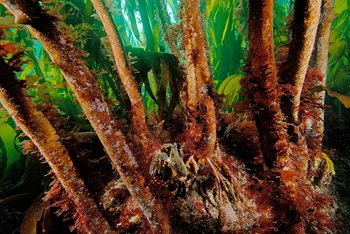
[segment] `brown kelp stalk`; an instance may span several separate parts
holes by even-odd
[[[299,114],[300,99],[303,86],[314,44],[320,15],[321,0],[295,0],[294,17],[292,25],[292,39],[289,47],[289,51],[287,61],[285,62],[285,66],[281,72],[280,77],[282,84],[290,85],[289,90],[281,99],[281,104],[282,110],[290,124],[298,125],[300,123]]]
[[[182,3],[182,20],[183,40],[183,44],[187,66],[186,72],[187,86],[187,106],[192,116],[198,117],[199,109],[203,108],[206,114],[203,116],[203,120],[198,121],[203,124],[204,131],[203,144],[205,146],[205,150],[210,155],[214,155],[216,140],[216,119],[214,102],[210,95],[212,87],[212,77],[206,51],[206,42],[202,27],[200,9],[198,0],[184,0]]]
[[[187,132],[191,138],[196,135],[196,127],[199,127],[201,141],[195,147],[196,153],[194,155],[200,159],[205,159],[205,163],[207,164],[216,180],[216,187],[218,190],[218,196],[220,208],[220,216],[224,219],[229,219],[233,218],[225,211],[228,205],[235,204],[238,209],[245,202],[241,199],[240,191],[234,177],[236,177],[223,162],[224,159],[220,153],[220,149],[217,143],[217,126],[216,111],[213,98],[212,75],[210,69],[209,61],[206,50],[207,46],[205,37],[202,26],[199,0],[184,0],[181,7],[182,15],[183,45],[187,65],[186,69],[187,89],[187,106],[188,110],[187,115],[188,119]]]
[[[277,76],[277,70],[274,55],[273,30],[273,0],[250,0],[249,19],[249,50],[250,62],[249,73],[244,81],[244,85],[252,106],[256,110],[255,115],[256,122],[259,133],[262,152],[268,164],[272,166],[277,158],[281,156],[288,156],[288,147],[287,138],[283,122],[284,120],[280,107],[277,86],[278,81]]]
[[[198,0],[188,1],[190,0],[184,0],[182,3],[182,22],[183,40],[183,44],[185,51],[185,56],[187,64],[187,78],[188,108],[193,111],[198,108],[198,102],[202,101],[208,93],[208,92],[211,87],[211,74],[209,68],[209,62],[207,58],[205,49],[206,47],[206,43],[202,28],[200,16],[199,4]]]
[[[321,226],[325,223],[329,223],[329,216],[325,215],[323,204],[318,204],[313,200],[322,199],[322,196],[317,196],[313,188],[306,179],[305,172],[305,168],[307,164],[307,153],[304,142],[297,141],[296,144],[288,141],[287,129],[288,127],[283,116],[281,108],[283,101],[280,105],[280,97],[278,89],[278,80],[276,64],[274,56],[273,29],[273,0],[250,0],[249,21],[249,62],[248,73],[244,81],[245,88],[253,108],[262,152],[267,164],[271,169],[272,174],[267,173],[267,180],[266,187],[271,186],[271,190],[270,198],[274,203],[274,210],[276,213],[276,217],[281,217],[280,227],[282,232],[290,231],[292,233],[303,233],[308,225],[317,217],[322,217]],[[312,41],[308,40],[300,49],[313,46]],[[290,56],[298,53],[294,51],[290,51]],[[308,209],[313,209],[315,213],[310,213]],[[295,10],[298,11],[298,6],[297,4]],[[288,77],[281,77],[282,80]],[[293,50],[298,50],[298,48],[293,48]],[[300,20],[303,23],[305,19]],[[306,62],[308,65],[308,58]]]
[[[191,57],[187,58],[186,56],[187,66],[186,78],[187,84],[187,106],[191,111],[195,111],[197,107],[198,99],[198,95],[197,83],[194,65],[194,60],[193,62]],[[186,2],[185,0],[182,4],[183,8],[182,9],[182,31],[183,37],[182,42],[185,46],[185,50],[190,51],[192,50],[191,39],[191,29],[187,22],[191,22],[191,16],[187,13],[190,12],[185,9],[186,8],[187,8]]]
[[[34,142],[49,165],[57,178],[68,194],[69,198],[73,201],[79,214],[84,217],[86,229],[89,233],[113,233],[108,223],[101,213],[91,195],[77,171],[65,147],[61,142],[55,130],[49,122],[41,112],[37,110],[35,106],[27,95],[25,91],[16,80],[15,75],[10,69],[2,58],[0,58],[0,101],[13,118],[16,123],[29,138]]]
[[[92,0],[92,3],[102,22],[106,31],[111,47],[116,66],[122,83],[131,102],[133,113],[132,117],[133,119],[134,130],[138,133],[144,143],[150,140],[150,136],[145,119],[145,111],[142,98],[136,83],[128,66],[124,52],[118,32],[109,13],[101,0]]]
[[[333,18],[333,10],[334,0],[322,0],[321,12],[320,21],[318,28],[316,39],[315,46],[312,58],[310,62],[311,67],[315,68],[319,71],[322,78],[319,84],[314,85],[321,85],[325,87],[326,83],[327,68],[328,62],[328,57],[329,39],[331,27],[331,23]],[[310,129],[312,129],[310,138],[313,138],[313,149],[317,151],[321,151],[322,147],[322,142],[324,127],[324,111],[322,107],[324,104],[325,92],[319,92],[314,95],[316,107],[314,109],[314,118],[311,122]]]
[[[65,34],[58,29],[52,17],[42,10],[38,2],[29,0],[28,1],[14,0],[1,0],[0,2],[12,13],[19,22],[24,23],[32,34],[43,46],[50,56],[55,65],[57,65],[63,74],[67,82],[75,94],[84,112],[97,134],[107,153],[129,191],[134,197],[144,214],[153,230],[163,233],[168,233],[170,229],[168,218],[162,208],[161,204],[156,201],[149,188],[145,183],[145,179],[140,172],[140,168],[132,152],[127,143],[123,133],[119,130],[112,114],[110,108],[104,100],[101,90],[97,87],[95,77],[91,71],[86,67],[81,55],[68,40]],[[135,105],[142,105],[138,101]],[[131,82],[126,84],[132,87]],[[143,116],[143,113],[136,114]],[[125,63],[120,66],[125,66]]]

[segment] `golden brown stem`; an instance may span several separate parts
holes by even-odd
[[[136,83],[128,66],[119,34],[116,28],[110,15],[105,6],[101,0],[93,0],[91,1],[103,24],[109,40],[111,46],[116,67],[123,85],[131,102],[133,113],[133,124],[134,129],[139,135],[141,139],[146,140],[150,136],[145,119],[145,110],[142,98]]]
[[[203,105],[205,108],[205,114],[203,115],[205,123],[204,122],[205,126],[204,132],[205,134],[204,138],[204,142],[203,142],[206,149],[208,155],[215,155],[215,149],[217,138],[217,126],[216,119],[215,106],[213,100],[208,96],[203,99]]]
[[[276,159],[281,156],[288,156],[288,146],[286,137],[285,126],[282,124],[284,119],[280,107],[277,86],[278,81],[277,76],[277,71],[274,54],[273,31],[273,0],[250,0],[249,31],[249,39],[250,73],[244,81],[244,85],[249,98],[252,105],[255,110],[255,118],[260,138],[262,152],[269,166],[273,166]]]
[[[322,0],[321,12],[320,23],[318,28],[313,56],[311,62],[311,66],[315,68],[319,71],[323,78],[320,83],[314,85],[319,85],[326,86],[326,80],[328,60],[329,36],[330,36],[331,24],[333,17],[333,10],[334,0]],[[317,92],[314,96],[316,102],[316,106],[319,106],[314,108],[314,112],[315,120],[311,120],[311,123],[309,127],[311,131],[311,135],[308,137],[312,138],[313,143],[315,151],[321,151],[322,147],[322,142],[324,127],[324,111],[322,107],[324,105],[325,93],[323,92]]]
[[[183,41],[187,66],[187,90],[188,100],[187,105],[190,112],[195,118],[203,114],[203,118],[200,122],[204,136],[202,140],[203,145],[208,156],[215,155],[215,147],[217,138],[216,133],[217,129],[215,108],[213,100],[210,96],[210,92],[212,88],[212,78],[209,63],[206,52],[206,42],[202,27],[201,18],[198,0],[184,0],[182,3],[182,19]]]
[[[321,14],[318,28],[317,33],[314,51],[314,55],[311,61],[311,65],[314,67],[318,68],[318,70],[322,73],[320,74],[326,75],[328,64],[328,57],[329,39],[331,27],[331,25],[333,17],[333,10],[334,0],[322,0],[321,10]]]
[[[44,115],[38,110],[27,95],[25,90],[21,88],[15,77],[14,73],[10,71],[3,59],[0,57],[0,68],[1,72],[0,81],[0,101],[13,118],[16,123],[22,130],[35,144],[68,194],[70,199],[74,202],[78,213],[87,219],[85,225],[89,233],[113,233],[108,223],[101,213],[91,195],[77,171],[65,146],[61,143],[60,139],[55,130]]]
[[[162,208],[161,204],[157,202],[149,187],[145,184],[145,177],[140,173],[140,168],[132,152],[127,143],[123,133],[119,130],[114,117],[109,107],[105,101],[101,91],[97,86],[95,77],[85,65],[83,61],[82,56],[68,41],[65,34],[58,29],[51,17],[44,12],[37,3],[30,1],[32,4],[27,5],[19,0],[0,0],[1,3],[17,18],[18,14],[25,14],[29,19],[27,27],[33,36],[39,41],[50,56],[55,65],[57,65],[63,74],[67,82],[75,94],[84,112],[92,125],[112,162],[132,196],[134,196],[153,230],[163,233],[168,233],[170,229],[168,217]],[[143,116],[139,108],[143,104],[139,102],[133,103],[137,106],[135,115],[138,117]],[[123,72],[127,72],[126,64],[121,64]],[[133,84],[124,81],[129,88],[133,88]]]
[[[300,123],[299,114],[300,99],[303,86],[311,55],[315,41],[318,24],[320,16],[321,0],[295,0],[294,15],[292,30],[292,40],[290,44],[288,58],[285,64],[285,68],[281,73],[281,83],[291,85],[291,91],[282,97],[281,102],[282,110],[286,117],[289,123],[297,125]]]
[[[198,107],[198,103],[208,94],[208,89],[211,89],[212,84],[211,75],[209,68],[209,62],[206,53],[206,41],[203,33],[199,5],[198,0],[184,0],[182,3],[182,21],[183,39],[183,43],[185,50],[185,54],[187,65],[187,81],[188,107],[191,111],[195,111]]]

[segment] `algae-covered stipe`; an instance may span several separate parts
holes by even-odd
[[[350,56],[350,0],[52,0],[0,0],[0,233],[48,234],[63,233],[180,233],[350,233],[350,194],[350,145]]]

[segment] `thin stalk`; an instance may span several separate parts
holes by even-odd
[[[75,94],[84,112],[98,136],[113,164],[129,191],[148,220],[151,228],[154,232],[167,233],[171,232],[168,217],[162,208],[162,206],[151,192],[150,188],[146,185],[146,181],[140,170],[141,168],[138,164],[123,134],[119,129],[110,108],[105,101],[101,91],[96,84],[96,77],[86,66],[83,60],[82,54],[77,51],[72,44],[67,43],[66,35],[60,31],[54,22],[53,17],[44,12],[37,2],[17,0],[0,0],[0,2],[14,15],[18,22],[24,23],[35,38],[39,41],[50,56],[53,62],[60,69],[69,85]],[[118,65],[122,67],[124,72],[129,73],[125,62]],[[136,83],[131,83],[125,82],[129,88],[133,88]],[[121,55],[123,51],[118,51]],[[139,115],[143,116],[143,112]]]
[[[133,127],[135,131],[139,136],[144,147],[149,144],[149,141],[153,139],[150,134],[146,123],[145,116],[145,110],[142,98],[137,85],[128,66],[126,59],[121,41],[117,30],[110,15],[105,6],[101,0],[92,0],[92,3],[102,22],[110,42],[116,67],[120,77],[122,83],[131,102],[133,113],[132,117],[133,119]]]
[[[164,0],[157,0],[159,1],[154,1],[156,5],[158,14],[161,24],[161,29],[164,35],[164,38],[168,45],[172,54],[176,56],[180,61],[181,57],[181,56],[179,52],[180,50],[176,42],[176,39],[170,34],[172,33],[170,17],[169,17]]]
[[[22,130],[34,143],[38,148],[65,190],[68,194],[70,199],[74,202],[78,213],[86,219],[84,225],[89,233],[113,233],[107,221],[103,216],[91,195],[77,171],[65,146],[61,143],[60,139],[55,130],[46,117],[41,112],[37,110],[35,106],[27,95],[25,91],[16,80],[15,75],[8,67],[2,58],[0,58],[0,68],[1,72],[0,81],[0,101],[13,118],[16,123]]]
[[[146,0],[135,0],[137,1],[141,19],[142,24],[145,35],[146,41],[146,50],[153,52],[154,52],[154,46],[155,48],[153,34],[150,24],[149,18],[147,12],[147,5],[145,1]]]

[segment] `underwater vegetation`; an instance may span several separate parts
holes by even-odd
[[[345,233],[349,227],[349,182],[346,178],[349,171],[350,83],[349,49],[350,45],[350,1],[334,0],[128,0],[0,0],[0,229],[1,233],[284,233]]]

